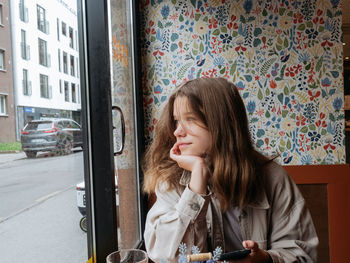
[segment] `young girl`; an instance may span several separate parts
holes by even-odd
[[[316,262],[318,240],[311,217],[304,200],[293,181],[282,167],[255,150],[250,137],[245,106],[235,85],[222,78],[202,78],[189,81],[179,86],[169,99],[156,126],[154,141],[146,153],[144,189],[146,193],[156,193],[156,202],[148,213],[144,236],[149,257],[157,263],[162,259],[177,263],[179,246],[182,241],[189,249],[195,244],[202,252],[213,251],[218,245],[226,252],[242,249],[251,249],[250,255],[240,262]]]

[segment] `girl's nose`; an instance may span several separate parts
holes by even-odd
[[[177,125],[177,126],[174,132],[175,137],[180,137],[185,136],[186,133],[184,128],[183,127],[182,123],[179,122]]]

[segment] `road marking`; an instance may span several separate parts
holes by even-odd
[[[36,200],[36,203],[34,203],[14,213],[9,216],[4,218],[0,218],[0,223],[1,223],[8,220],[9,219],[18,215],[36,206],[37,206],[48,199],[60,193],[62,193],[68,190],[73,189],[74,189],[75,185],[72,185],[68,187],[59,191],[57,191],[48,195],[43,197]]]
[[[61,190],[62,191],[57,191],[42,197],[34,201],[37,202],[41,202],[45,200],[50,198],[51,197],[55,196],[55,195],[60,193],[61,192],[63,191]]]

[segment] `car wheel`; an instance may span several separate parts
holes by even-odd
[[[64,134],[60,135],[59,141],[58,141],[56,149],[56,155],[67,155],[71,153],[72,151],[73,145],[73,141],[71,137],[66,135],[62,135]]]
[[[38,152],[32,151],[25,151],[25,153],[28,159],[29,158],[35,158],[37,153]]]
[[[81,218],[80,222],[80,226],[81,230],[84,230],[82,231],[87,232],[87,223],[86,216],[85,216]]]

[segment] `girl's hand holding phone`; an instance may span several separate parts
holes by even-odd
[[[172,148],[171,147],[170,154],[170,158],[175,161],[176,161],[179,166],[180,167],[191,172],[191,178],[189,186],[192,191],[202,195],[206,194],[207,187],[207,183],[209,176],[209,171],[203,157],[199,156],[191,155],[182,155],[179,146],[176,142]]]

